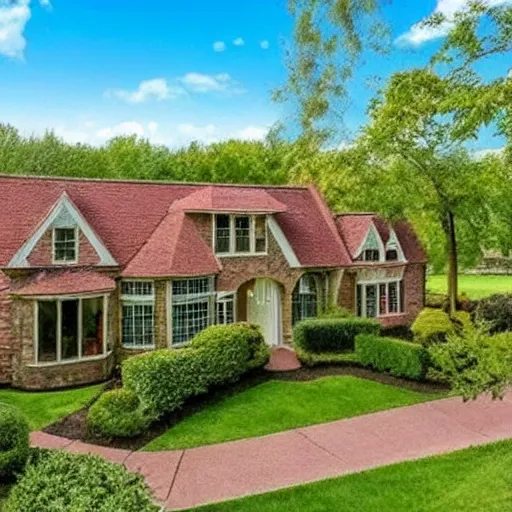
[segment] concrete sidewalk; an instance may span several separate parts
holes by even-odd
[[[142,474],[153,491],[156,500],[173,510],[177,510],[248,495],[259,493],[399,462],[447,452],[512,437],[512,394],[501,401],[492,401],[486,397],[464,404],[460,398],[450,398],[366,415],[261,437],[184,450],[160,452],[132,452],[90,445],[38,432],[33,433],[32,442],[34,446],[58,448],[77,453],[95,453],[115,462],[122,463],[131,471],[136,471]]]

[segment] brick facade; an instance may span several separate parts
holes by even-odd
[[[38,242],[30,254],[28,258],[30,265],[38,267],[52,266],[52,241],[53,237],[52,228],[49,228]],[[77,265],[84,266],[91,266],[99,264],[100,259],[96,251],[82,232],[78,229],[79,242],[78,253],[78,261]]]

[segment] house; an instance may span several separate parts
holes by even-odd
[[[336,304],[361,316],[376,317],[385,325],[409,324],[424,305],[425,256],[408,223],[387,224],[374,214],[332,214],[314,187],[212,185],[0,176],[0,381],[29,389],[47,389],[95,382],[107,378],[117,363],[130,355],[158,348],[183,346],[195,334],[210,324],[249,321],[261,325],[268,345],[290,343],[293,324]]]

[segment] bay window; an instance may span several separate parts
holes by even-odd
[[[397,281],[392,281],[376,283],[361,283],[356,285],[356,315],[362,317],[377,317],[402,313],[404,312],[403,282],[399,280]]]
[[[215,292],[213,290],[213,278],[208,277],[206,278],[200,278],[176,280],[172,281],[172,345],[179,345],[187,342],[196,334],[214,323]]]
[[[219,292],[217,296],[216,311],[216,324],[230,324],[235,322],[235,293],[229,293]]]
[[[134,348],[149,349],[154,347],[154,285],[152,281],[123,281],[121,287],[122,313],[122,343],[124,348]]]
[[[267,249],[267,228],[266,217],[263,215],[240,215],[218,214],[214,216],[214,245],[216,254],[221,255],[262,254],[266,253]]]
[[[55,363],[85,359],[92,356],[106,354],[106,344],[105,335],[106,321],[105,316],[107,297],[102,295],[93,297],[52,299],[35,301],[35,327],[36,363]]]

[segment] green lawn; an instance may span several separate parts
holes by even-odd
[[[9,389],[0,389],[0,403],[5,403],[18,407],[28,419],[31,430],[38,430],[81,408],[94,398],[103,388],[103,384],[75,389],[62,391],[40,392],[27,392]]]
[[[446,455],[388,466],[365,472],[220,504],[194,509],[203,512],[275,512],[287,510],[297,512],[321,512],[325,511],[364,512],[386,511],[401,512],[436,512],[440,511],[461,512],[500,512],[512,510],[512,440],[465,450]]]
[[[269,381],[217,403],[185,419],[143,448],[150,451],[180,449],[269,434],[293,428],[346,418],[386,409],[418,403],[440,397],[439,394],[426,394],[349,376],[328,377],[306,382]]]
[[[471,299],[479,299],[497,293],[512,293],[512,276],[480,275],[459,275],[459,293],[466,293]],[[445,275],[433,275],[428,277],[427,284],[427,291],[435,293],[447,293],[447,284]]]

